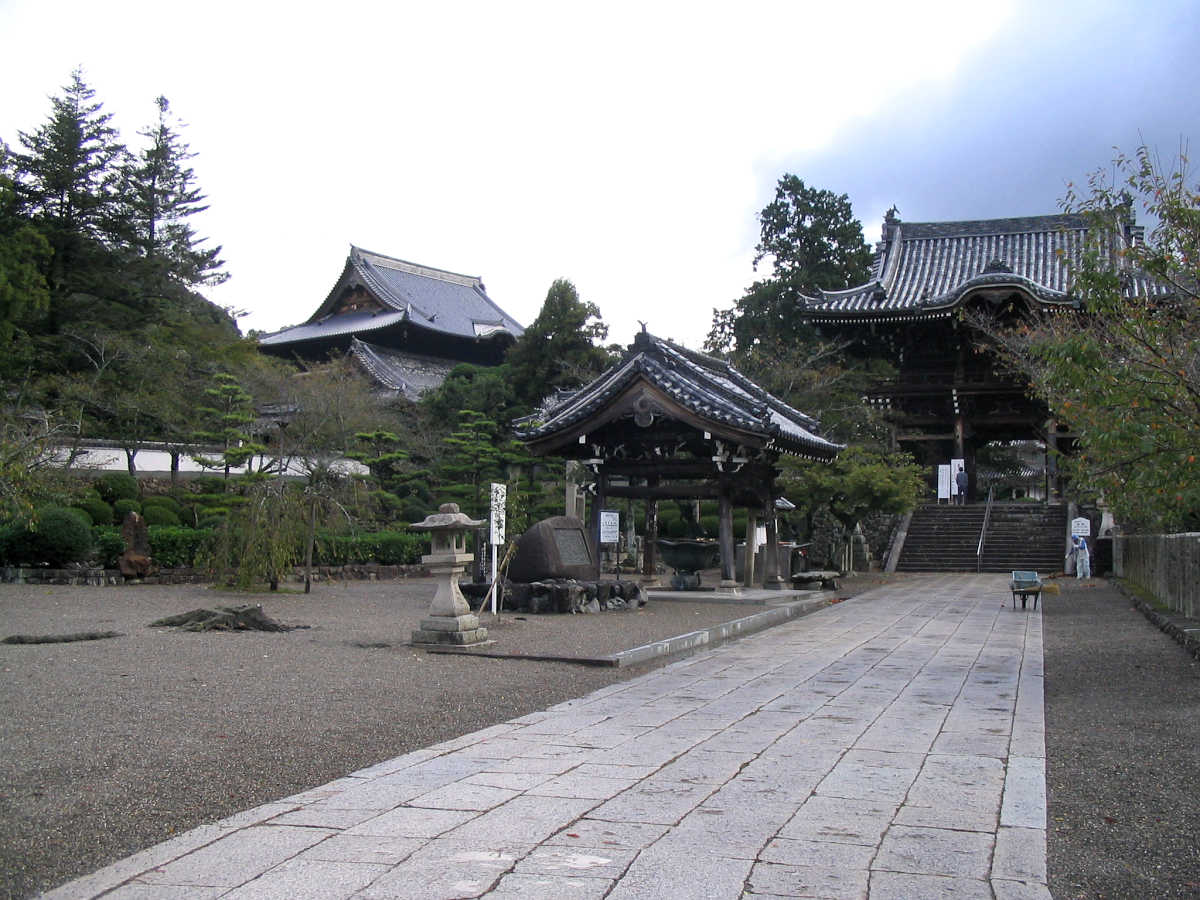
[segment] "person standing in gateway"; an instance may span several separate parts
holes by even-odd
[[[956,475],[957,497],[957,504],[966,504],[966,499],[968,487],[968,476],[964,467],[959,469]]]
[[[1090,563],[1090,554],[1086,538],[1080,535],[1076,535],[1072,537],[1073,547],[1073,554],[1075,558],[1076,579],[1091,578]]]

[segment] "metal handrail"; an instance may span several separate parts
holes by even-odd
[[[989,485],[984,517],[977,549],[977,558],[976,563],[978,572],[982,572],[982,558],[987,530],[989,526],[994,497],[995,485]]]

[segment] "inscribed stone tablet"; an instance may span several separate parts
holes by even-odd
[[[554,537],[561,564],[567,566],[591,565],[591,558],[583,532],[577,529],[554,529]]]

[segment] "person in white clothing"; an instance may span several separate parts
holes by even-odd
[[[1075,560],[1076,579],[1091,578],[1090,563],[1090,554],[1087,542],[1085,537],[1078,535],[1072,537]]]

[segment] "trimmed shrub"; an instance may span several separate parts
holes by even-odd
[[[40,511],[35,522],[17,526],[18,531],[8,533],[5,542],[10,563],[59,567],[72,563],[86,561],[92,551],[92,532],[90,524],[84,524],[79,511],[61,507],[48,507]]]
[[[125,549],[125,542],[119,530],[112,526],[93,528],[94,544],[93,559],[96,564],[108,569],[116,568],[119,560]]]
[[[129,500],[136,499],[140,493],[137,479],[128,473],[116,472],[108,472],[101,476],[95,483],[95,487],[102,499],[111,504],[119,500]]]
[[[113,521],[119,525],[123,523],[127,514],[130,512],[142,513],[142,504],[135,500],[124,499],[116,501],[113,505]]]
[[[168,509],[175,514],[182,517],[184,510],[183,506],[173,497],[166,495],[154,495],[143,498],[141,502],[142,510],[152,507],[162,507]]]
[[[148,526],[171,526],[178,527],[182,525],[180,517],[166,507],[160,506],[151,506],[143,510],[143,517]]]
[[[226,510],[206,510],[199,518],[197,525],[199,529],[212,529],[221,527],[226,521]]]
[[[82,511],[87,515],[88,519],[87,525],[106,526],[114,523],[114,514],[113,507],[106,502],[100,499],[85,498],[75,504],[75,509]]]
[[[160,525],[151,525],[148,529],[148,534],[152,559],[159,567],[195,567],[206,552],[213,533],[211,529],[194,529],[176,526]]]

